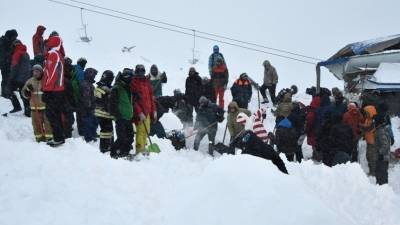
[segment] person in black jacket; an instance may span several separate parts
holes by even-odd
[[[80,88],[79,111],[82,116],[82,120],[84,128],[84,138],[86,142],[97,141],[97,132],[96,134],[97,126],[97,122],[94,112],[95,114],[96,99],[94,95],[94,89],[95,89],[94,85],[95,81],[94,79],[98,72],[94,68],[89,68],[85,70],[84,76],[84,80],[80,84]]]
[[[12,57],[14,49],[13,42],[17,39],[18,35],[17,31],[13,29],[11,30],[7,30],[4,35],[0,37],[0,68],[2,76],[1,87],[1,96],[5,98],[5,94],[4,92],[6,88],[9,77],[10,76],[11,66]]]
[[[305,130],[306,116],[307,118],[306,110],[305,106],[300,102],[293,102],[293,107],[292,111],[288,117],[288,118],[291,122],[296,132],[296,138],[295,136],[297,147],[297,151],[295,152],[296,158],[296,159],[299,163],[303,159],[302,146],[303,143],[306,136]]]
[[[28,79],[29,80],[31,77],[31,67],[29,54],[27,52],[27,48],[21,41],[17,40],[13,43],[15,48],[13,53],[11,65],[11,69],[10,73],[4,93],[11,101],[14,109],[9,112],[14,113],[22,110],[21,106],[18,99],[14,93],[14,91],[21,91],[21,90]],[[29,101],[22,97],[21,92],[20,94],[21,98],[23,102],[24,108],[24,115],[30,118],[30,112]]]
[[[233,96],[233,101],[234,101],[238,104],[239,108],[243,108],[247,109],[252,96],[252,85],[246,73],[244,73],[240,75],[239,79],[236,80],[231,88],[232,98]]]
[[[189,74],[186,80],[185,87],[185,95],[188,101],[195,109],[197,112],[199,102],[198,104],[199,99],[202,95],[200,94],[202,94],[201,89],[202,91],[202,80],[198,73],[194,67],[189,68]]]
[[[300,162],[302,158],[298,159],[298,154],[296,154],[298,152],[298,136],[296,130],[293,126],[292,122],[288,119],[287,118],[282,120],[281,120],[277,126],[277,128],[275,134],[275,139],[274,141],[277,146],[278,151],[283,153],[285,154],[288,161],[294,161],[294,159],[295,153],[296,155],[296,159]]]
[[[99,124],[100,128],[100,143],[99,147],[101,152],[104,153],[110,151],[113,141],[113,125],[112,120],[113,118],[110,113],[110,95],[112,86],[111,86],[114,79],[114,75],[111,70],[104,71],[100,80],[97,84],[95,91],[96,104],[95,115]]]
[[[203,96],[210,100],[212,103],[216,103],[216,96],[215,89],[214,89],[212,80],[207,77],[203,77],[202,80],[201,92],[201,96]]]
[[[209,149],[208,151],[211,156],[213,156],[214,147],[215,141],[215,137],[217,132],[218,126],[218,122],[222,122],[224,118],[224,110],[218,106],[214,103],[210,102],[206,97],[202,96],[199,100],[199,108],[197,113],[196,120],[194,128],[197,132],[194,143],[194,150],[198,151],[200,144],[201,140],[203,139],[205,135],[208,135],[209,142]]]
[[[65,112],[63,113],[64,119],[64,132],[65,138],[70,138],[72,137],[73,125],[75,121],[74,114],[73,115],[75,106],[74,105],[72,81],[71,82],[72,77],[72,73],[73,67],[71,58],[65,57],[64,62],[64,82],[65,108]],[[36,56],[40,56],[42,55],[38,55]]]
[[[351,127],[343,122],[341,117],[335,113],[331,117],[331,127],[328,132],[330,133],[325,140],[326,141],[325,145],[322,149],[322,160],[325,165],[329,166],[333,166],[340,163],[345,163],[351,160],[353,133]]]
[[[231,147],[234,147],[242,149],[242,154],[247,154],[262,158],[267,160],[271,160],[274,165],[276,165],[279,170],[283,173],[288,174],[288,172],[284,163],[277,152],[274,151],[273,147],[265,143],[255,134],[251,131],[248,130],[243,132],[231,142]]]

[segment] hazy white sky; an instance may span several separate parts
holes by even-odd
[[[266,45],[320,58],[326,59],[348,43],[398,33],[398,28],[400,1],[392,0],[375,1],[371,0],[338,0],[334,1],[320,0],[298,1],[282,0],[278,1],[258,0],[237,1],[219,0],[206,0],[198,1],[180,0],[154,1],[98,0],[89,2],[176,24]],[[64,41],[67,54],[75,60],[81,56],[87,56],[90,65],[101,70],[109,68],[118,70],[125,66],[132,67],[139,62],[148,65],[156,63],[171,76],[186,77],[189,66],[188,61],[191,55],[192,39],[182,35],[158,30],[141,25],[93,14],[89,12],[85,13],[89,35],[93,37],[93,42],[89,45],[77,42],[80,23],[80,10],[62,6],[43,0],[19,0],[12,1],[0,0],[0,8],[4,9],[0,15],[0,32],[4,33],[5,29],[16,28],[20,34],[19,38],[29,46],[31,45],[31,38],[38,24],[47,26],[46,36],[53,30],[58,30]],[[261,65],[264,59],[269,59],[276,67],[280,76],[280,88],[295,83],[302,88],[315,84],[315,66],[237,48],[220,44],[221,50],[224,54],[232,77],[236,77],[242,72],[247,72],[261,82],[263,69]],[[203,75],[207,75],[207,59],[214,43],[209,41],[197,40],[201,63],[195,66]],[[327,86],[342,85],[329,72],[324,70],[322,84]],[[124,45],[137,45],[132,54],[122,54],[120,50]],[[179,84],[170,84],[170,88],[183,87],[183,82]],[[151,62],[143,61],[143,57],[150,60]]]

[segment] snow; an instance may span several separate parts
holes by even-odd
[[[162,149],[161,153],[138,162],[115,160],[99,152],[97,144],[87,144],[75,134],[65,145],[55,149],[34,142],[30,120],[19,113],[0,120],[0,225],[11,225],[28,224],[32,225],[109,224],[185,225],[190,224],[299,224],[400,225],[400,168],[398,164],[391,168],[388,185],[376,186],[374,180],[366,176],[365,156],[361,156],[361,164],[348,164],[330,168],[308,161],[299,164],[286,162],[290,175],[283,175],[268,161],[246,155],[209,157],[206,153],[207,140],[203,141],[199,153],[192,150],[175,151],[167,140],[153,139]],[[356,2],[343,1],[325,10],[314,9],[321,2],[289,2],[293,6],[288,8],[285,1],[273,3],[256,1],[237,2],[205,0],[201,2],[181,1],[143,1],[130,4],[123,0],[103,1],[98,4],[128,11],[182,25],[193,24],[197,29],[227,35],[316,56],[326,56],[345,43],[365,37],[374,37],[381,33],[393,33],[392,26],[382,26],[397,21],[384,15],[395,15],[397,7],[390,6],[382,11],[383,15],[374,17],[375,29],[365,29],[355,32],[342,26],[353,17],[369,23],[370,16],[351,9],[360,5]],[[7,3],[8,10],[0,14],[0,19],[9,23],[0,23],[0,31],[16,27],[20,37],[31,52],[30,39],[38,24],[47,25],[46,35],[56,29],[62,36],[67,54],[75,61],[83,55],[88,59],[88,67],[94,67],[100,71],[111,69],[115,72],[125,67],[133,67],[138,63],[144,63],[147,69],[153,62],[167,72],[169,82],[164,87],[164,94],[171,95],[174,88],[184,89],[184,82],[189,66],[187,62],[191,55],[192,40],[175,34],[167,33],[130,23],[103,17],[89,13],[85,14],[89,34],[94,40],[89,44],[77,43],[77,28],[80,24],[78,10],[57,6],[44,1],[19,0]],[[269,58],[276,67],[280,77],[277,91],[296,83],[302,91],[315,84],[315,67],[262,54],[256,54],[224,45],[219,45],[227,61],[231,76],[230,85],[241,72],[247,72],[254,80],[263,81],[262,61]],[[213,43],[204,41],[197,41],[200,61],[196,66],[202,77],[207,75],[207,62]],[[167,113],[161,120],[167,130],[179,129],[183,126],[173,114]],[[329,87],[343,85],[329,74],[322,81],[323,86]],[[399,119],[393,120],[396,142],[392,149],[400,147]],[[269,109],[267,119],[264,123],[268,131],[273,131],[274,119]],[[0,113],[7,112],[11,107],[8,101],[0,98]],[[122,47],[130,44],[138,46],[129,54],[120,53]],[[310,97],[299,93],[294,99],[309,104]],[[227,8],[227,13],[210,13],[210,4],[215,8]],[[225,123],[221,123],[218,130],[217,140],[222,140]],[[304,143],[303,152],[307,158],[311,157],[311,148]],[[255,92],[249,109],[257,109],[257,97]],[[335,16],[338,10],[347,10],[340,19]],[[370,11],[374,9],[375,4],[364,4]],[[323,18],[323,24],[317,24],[316,18]],[[227,91],[226,104],[232,99]],[[354,6],[343,9],[342,4]],[[31,15],[28,20],[20,15]],[[302,25],[293,27],[293,21]],[[193,146],[193,137],[187,145]],[[240,16],[252,13],[252,17]]]
[[[369,179],[359,164],[349,164],[330,168],[307,161],[300,164],[286,162],[290,175],[281,174],[269,161],[246,155],[229,156],[225,155],[213,159],[204,152],[196,152],[192,150],[175,151],[168,141],[155,139],[162,149],[161,153],[138,162],[111,159],[106,155],[100,153],[96,144],[87,144],[80,138],[74,138],[61,147],[54,149],[42,144],[34,143],[29,119],[19,114],[0,119],[0,180],[0,224],[14,225],[25,224],[50,224],[54,225],[73,224],[263,224],[358,224],[362,225],[381,224],[400,225],[400,215],[398,211],[400,204],[399,165],[390,172],[390,185],[376,186],[373,180]],[[166,124],[173,123],[177,127],[176,118],[171,114],[166,114]],[[266,125],[270,131],[273,119],[269,113]],[[7,108],[8,103],[1,98],[0,104]],[[308,97],[299,95],[297,99],[306,101]],[[219,141],[223,131],[219,129]],[[305,145],[305,152],[310,150]],[[395,126],[400,123],[396,119]],[[395,137],[399,141],[399,133]]]
[[[376,82],[381,83],[400,83],[400,63],[381,63],[378,68],[373,77],[374,77]]]

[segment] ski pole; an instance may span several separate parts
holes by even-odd
[[[226,133],[227,133],[228,123],[226,123],[224,134],[222,143],[225,143]]]

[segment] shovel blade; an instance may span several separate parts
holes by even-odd
[[[158,145],[154,143],[148,146],[148,152],[155,153],[160,153],[161,151]]]

